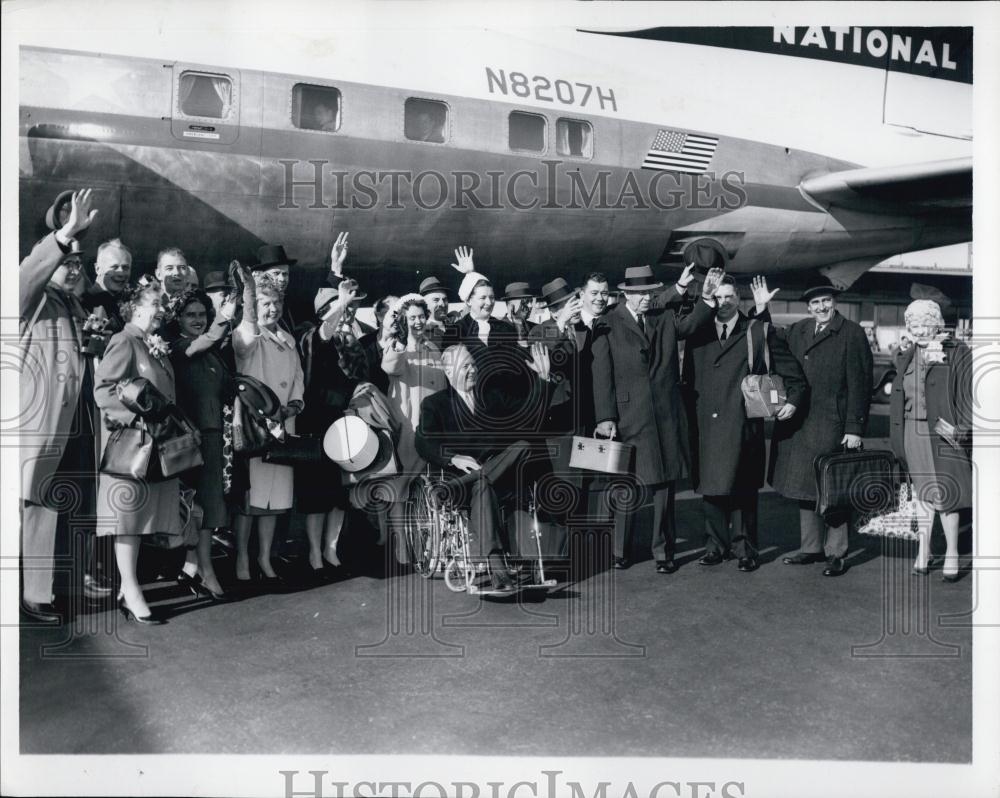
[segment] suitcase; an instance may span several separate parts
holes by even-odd
[[[620,443],[613,440],[573,436],[572,447],[569,464],[572,467],[612,474],[626,474],[631,473],[633,465],[635,447],[630,444]]]
[[[840,511],[853,510],[867,519],[894,509],[900,476],[900,470],[894,454],[887,450],[876,450],[866,451],[859,448],[842,450],[832,453],[818,455],[814,460],[817,497],[815,512],[825,516]]]

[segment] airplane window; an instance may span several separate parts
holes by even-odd
[[[219,119],[226,119],[231,114],[233,98],[232,82],[227,76],[192,72],[183,72],[180,77],[179,86],[179,106],[182,113],[187,116],[203,117]]]
[[[448,114],[448,108],[444,102],[410,98],[405,101],[404,116],[404,133],[407,139],[435,143],[444,143],[446,136],[446,129]]]
[[[593,131],[590,122],[559,118],[556,125],[557,151],[558,155],[564,155],[590,158],[593,154]]]
[[[525,150],[537,152],[545,151],[545,131],[546,123],[544,117],[522,112],[512,112],[509,116],[509,147],[513,150]]]
[[[341,123],[341,94],[339,90],[331,87],[303,84],[295,84],[293,89],[292,122],[298,128],[330,132],[338,131]]]

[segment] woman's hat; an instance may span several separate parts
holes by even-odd
[[[298,262],[297,259],[292,259],[288,258],[282,245],[263,245],[258,250],[258,255],[257,262],[250,268],[255,271],[268,269],[276,266],[285,265],[291,266]]]
[[[437,293],[442,292],[447,293],[451,293],[451,289],[446,286],[436,277],[432,277],[425,278],[420,284],[419,289],[419,293],[424,296],[431,293]]]
[[[663,287],[663,283],[656,280],[651,267],[648,265],[643,266],[626,268],[625,282],[618,284],[618,288],[626,292],[632,292],[653,290],[658,289]]]
[[[811,283],[801,295],[800,300],[804,302],[808,302],[813,298],[820,296],[835,296],[842,291],[833,286],[827,278],[819,278]]]
[[[559,277],[543,285],[541,291],[541,296],[544,302],[550,307],[558,304],[570,298],[575,292],[563,278]]]
[[[531,299],[537,296],[537,292],[532,291],[528,282],[514,282],[507,285],[505,289],[505,294],[502,298],[503,301],[518,299]]]

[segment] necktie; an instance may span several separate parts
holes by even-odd
[[[645,332],[646,334],[646,329],[644,319],[644,313],[637,313],[637,322],[640,329],[645,336]]]
[[[728,336],[728,325],[724,323],[722,327],[722,331],[720,339],[721,343],[722,342],[726,341]]]
[[[817,324],[815,332],[815,336],[817,336],[824,330],[826,325],[821,323],[822,324]]]

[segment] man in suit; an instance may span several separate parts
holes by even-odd
[[[179,297],[186,290],[188,275],[190,267],[182,250],[176,247],[168,247],[160,251],[157,256],[155,276],[163,288],[163,304],[165,308],[173,298]]]
[[[636,451],[633,488],[642,493],[649,491],[653,510],[652,551],[658,574],[670,574],[678,569],[674,561],[675,538],[674,503],[674,482],[688,474],[689,460],[686,421],[681,402],[677,343],[713,319],[714,293],[723,272],[717,268],[708,271],[700,300],[689,315],[679,319],[671,308],[652,309],[654,293],[663,288],[649,266],[629,268],[619,288],[624,291],[625,301],[595,324],[593,351],[593,391],[598,433],[633,445]],[[631,535],[636,515],[630,507],[615,510],[615,567],[628,568]]]
[[[449,301],[450,291],[437,277],[431,276],[421,282],[418,291],[427,304],[428,312],[427,333],[435,343],[440,345],[449,319]]]
[[[514,588],[503,562],[504,545],[500,523],[498,491],[518,488],[515,482],[520,470],[516,467],[530,447],[517,427],[497,425],[497,418],[509,417],[510,408],[503,405],[513,400],[495,393],[485,397],[480,389],[478,368],[472,353],[464,345],[454,345],[445,350],[441,358],[450,387],[424,398],[415,438],[417,452],[429,463],[450,473],[449,485],[456,500],[470,508],[470,531],[476,544],[477,553],[489,563],[494,592],[511,593]],[[532,390],[542,402],[547,401],[549,392],[549,358],[545,347],[537,343],[532,346],[531,366],[536,378]]]
[[[827,518],[815,513],[816,490],[813,463],[816,456],[834,452],[840,447],[858,448],[867,423],[872,387],[873,359],[866,335],[860,325],[847,319],[836,310],[836,296],[839,292],[827,280],[820,280],[806,289],[802,296],[811,317],[796,323],[781,333],[804,372],[809,388],[808,400],[791,419],[776,424],[772,439],[771,462],[771,484],[782,496],[800,501],[800,551],[782,559],[785,564],[800,565],[826,561],[825,576],[839,576],[846,572],[845,558],[848,548],[848,518],[846,514],[836,514]],[[760,318],[767,320],[766,309]]]
[[[24,355],[20,385],[21,428],[19,442],[21,465],[22,608],[31,620],[57,623],[61,618],[53,606],[54,562],[57,524],[93,517],[96,503],[97,443],[98,416],[94,400],[93,360],[84,351],[81,328],[88,315],[73,292],[82,278],[82,265],[76,239],[92,222],[98,211],[91,208],[91,190],[73,192],[63,225],[39,241],[19,267],[20,342]],[[67,487],[73,500],[66,502]]]
[[[516,331],[518,339],[518,345],[524,348],[529,347],[528,338],[535,324],[529,320],[537,293],[532,290],[527,282],[514,282],[507,285],[502,300],[506,303],[507,319]]]
[[[751,572],[757,568],[757,515],[758,491],[764,480],[766,452],[763,418],[747,418],[741,387],[742,380],[748,373],[769,373],[771,369],[783,378],[787,396],[776,417],[780,422],[791,418],[804,398],[805,379],[797,362],[772,329],[760,321],[752,321],[739,311],[739,300],[733,279],[726,274],[714,295],[716,306],[714,324],[702,326],[686,340],[682,378],[690,401],[690,427],[692,435],[692,472],[694,489],[701,494],[706,538],[705,554],[699,564],[712,567],[735,555],[740,572]]]

